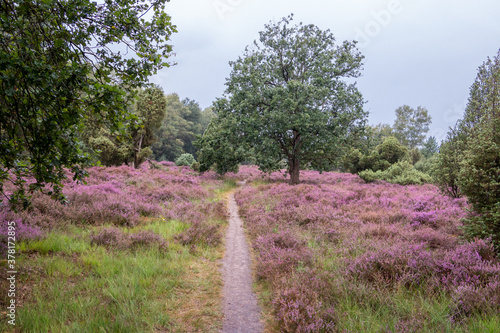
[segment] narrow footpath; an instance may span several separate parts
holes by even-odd
[[[260,321],[260,310],[258,305],[256,296],[252,289],[251,259],[248,245],[243,228],[243,223],[238,214],[238,207],[232,192],[228,201],[228,207],[230,215],[229,224],[226,235],[226,252],[223,259],[224,299],[224,312],[225,316],[223,328],[223,333],[259,333],[263,331]]]

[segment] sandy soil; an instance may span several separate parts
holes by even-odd
[[[224,309],[225,317],[223,329],[223,333],[232,333],[263,332],[263,327],[259,320],[260,316],[260,310],[258,306],[256,296],[252,289],[251,258],[250,260],[249,246],[246,239],[243,227],[243,223],[238,214],[238,207],[234,198],[234,194],[230,194],[228,205],[230,214],[229,225],[226,235],[226,252],[223,260],[224,298]]]

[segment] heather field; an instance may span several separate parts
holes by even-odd
[[[489,244],[481,240],[466,242],[461,237],[461,219],[468,213],[466,199],[454,199],[441,195],[433,185],[403,186],[382,182],[367,184],[355,175],[336,173],[301,172],[302,185],[289,186],[278,173],[263,177],[252,167],[242,167],[236,178],[254,180],[253,184],[244,187],[235,194],[255,252],[257,284],[268,330],[274,332],[500,332],[500,262]]]
[[[479,240],[467,242],[462,238],[461,221],[467,214],[468,205],[465,199],[454,199],[441,195],[433,185],[403,186],[383,182],[367,184],[356,175],[330,172],[301,171],[301,185],[289,186],[282,173],[262,174],[254,167],[242,166],[237,174],[227,174],[223,181],[213,173],[198,174],[188,167],[179,167],[167,162],[136,169],[129,167],[90,168],[86,185],[66,180],[64,191],[68,201],[64,205],[40,194],[33,196],[33,206],[27,211],[17,214],[5,208],[0,210],[1,236],[7,235],[7,221],[15,221],[17,235],[17,332],[219,332],[223,318],[220,263],[224,250],[223,237],[227,220],[225,201],[229,192],[234,190],[237,180],[247,180],[247,185],[236,190],[236,198],[253,249],[256,287],[267,332],[500,332],[500,262],[489,243]],[[2,312],[1,331],[14,332],[7,324],[6,312]],[[6,308],[6,284],[0,291],[2,308]],[[0,246],[5,247],[5,238],[0,238]]]
[[[189,168],[164,163],[151,170],[146,164],[138,171],[130,167],[90,168],[86,186],[68,180],[63,188],[69,202],[64,205],[38,193],[33,198],[33,205],[28,211],[16,214],[5,208],[0,212],[2,235],[0,245],[5,247],[7,221],[15,221],[17,234],[16,331],[33,332],[217,332],[222,326],[221,291],[221,275],[218,269],[218,261],[223,255],[222,237],[227,218],[224,193],[234,186],[234,182],[218,180],[213,174],[198,175]],[[2,282],[0,293],[2,310],[7,308],[7,286]],[[13,331],[7,323],[6,313],[2,311],[0,331]],[[2,267],[2,275],[7,271]]]

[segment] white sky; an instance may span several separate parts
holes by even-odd
[[[357,79],[359,89],[367,102],[365,107],[369,112],[369,124],[388,123],[393,124],[395,117],[394,112],[397,107],[406,104],[413,107],[422,106],[428,109],[433,119],[429,135],[435,135],[439,141],[444,138],[449,127],[462,117],[470,87],[476,76],[477,68],[489,57],[494,57],[500,48],[500,0],[335,0],[330,1],[310,0],[171,0],[166,10],[179,30],[171,39],[176,55],[172,60],[178,64],[163,70],[150,80],[162,86],[167,94],[175,92],[182,98],[188,97],[200,103],[201,108],[209,107],[217,97],[221,97],[225,89],[224,83],[230,72],[229,61],[237,59],[247,45],[251,44],[268,21],[277,21],[293,12],[295,23],[315,24],[322,29],[330,29],[339,42],[356,39],[360,42],[359,47],[366,59],[361,78]]]

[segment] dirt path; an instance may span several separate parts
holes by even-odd
[[[252,285],[251,262],[248,244],[244,233],[243,224],[238,214],[238,208],[233,193],[229,196],[228,206],[230,214],[229,225],[226,235],[226,252],[223,260],[224,298],[224,309],[225,317],[223,329],[223,333],[238,333],[263,332],[262,326],[259,321],[260,315],[260,310],[258,306],[256,297],[252,290]]]

